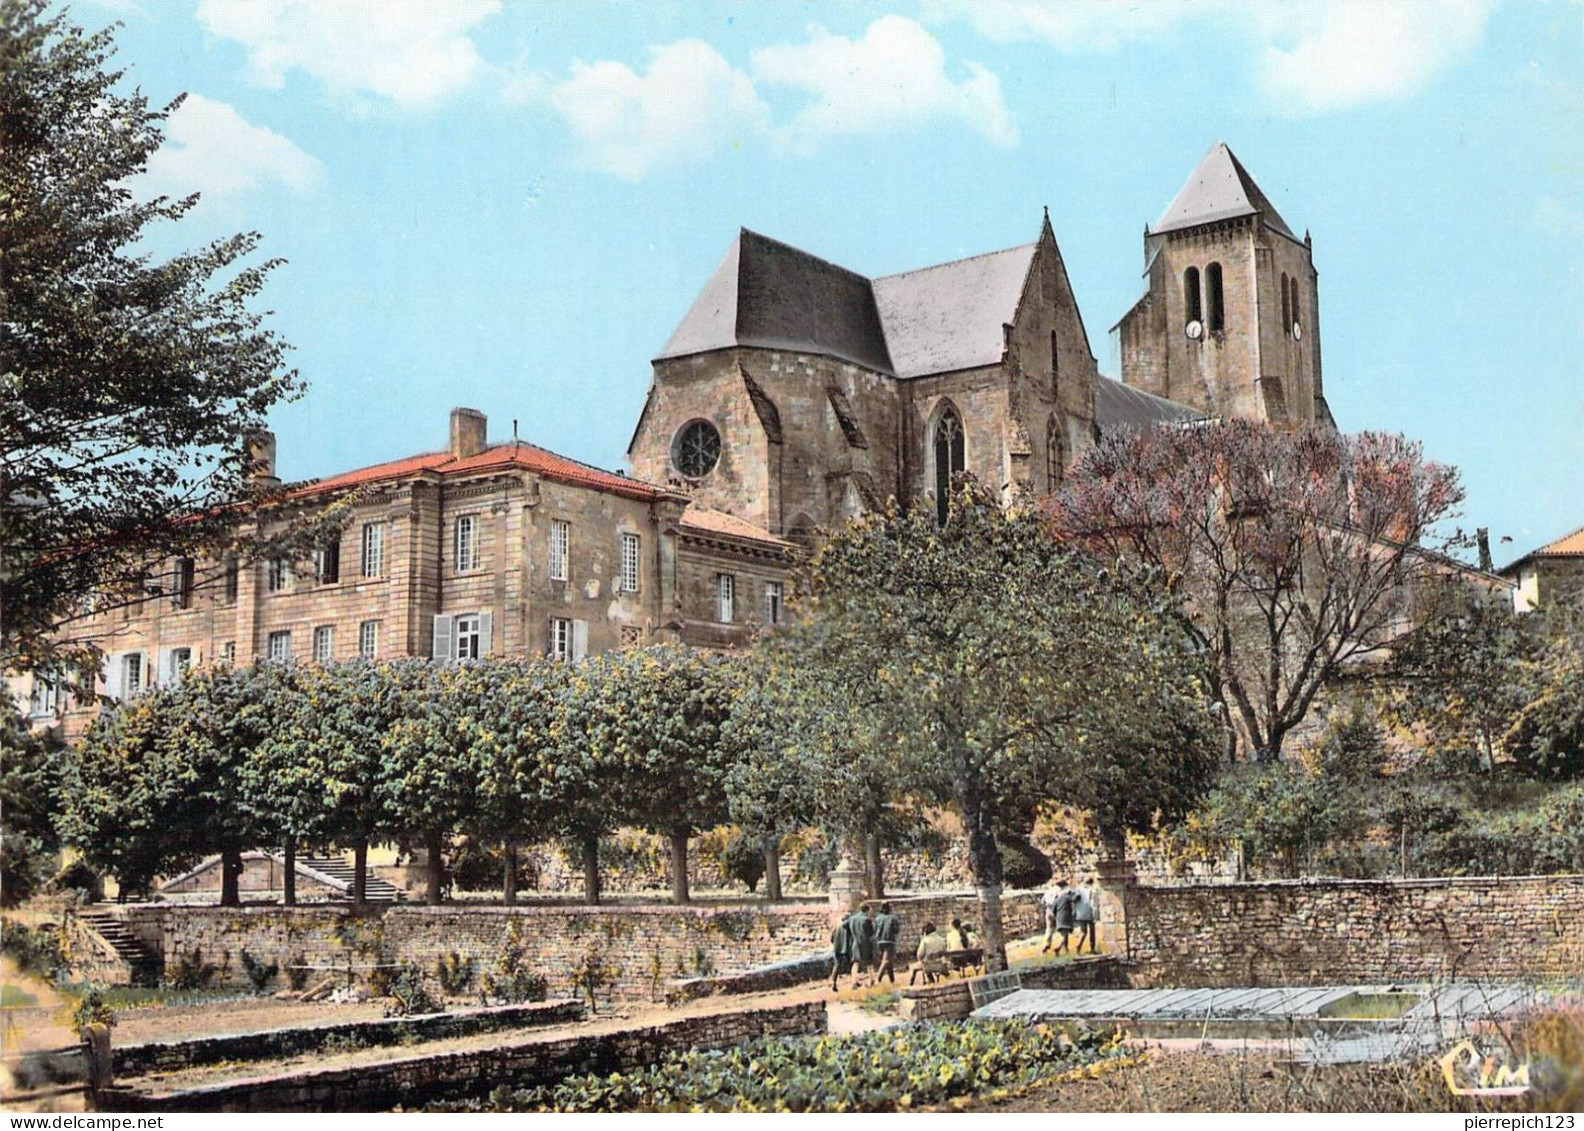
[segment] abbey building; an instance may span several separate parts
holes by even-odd
[[[454,410],[445,447],[285,488],[289,508],[307,512],[339,500],[350,513],[344,530],[301,561],[173,561],[81,627],[103,657],[90,682],[97,695],[131,698],[202,663],[310,662],[419,656],[450,662],[488,655],[578,657],[664,639],[731,649],[780,621],[799,545],[891,499],[938,507],[953,473],[964,471],[1008,494],[1054,490],[1078,453],[1107,430],[1243,416],[1285,427],[1330,420],[1321,383],[1317,281],[1308,239],[1299,240],[1229,150],[1217,144],[1145,238],[1146,292],[1120,322],[1122,380],[1101,377],[1048,215],[1027,244],[904,273],[872,279],[765,236],[741,230],[655,360],[647,399],[628,446],[631,475],[600,470],[526,443],[491,442],[481,413]],[[37,722],[80,730],[96,701],[64,695],[61,682],[42,678],[16,689]],[[276,475],[274,440],[259,445],[258,474]]]

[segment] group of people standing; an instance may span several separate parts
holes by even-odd
[[[1058,954],[1068,951],[1071,935],[1076,931],[1079,937],[1073,953],[1081,955],[1086,938],[1089,944],[1091,954],[1097,953],[1097,938],[1098,906],[1095,888],[1095,878],[1091,876],[1086,883],[1080,885],[1067,880],[1048,889],[1041,900],[1045,923],[1045,935],[1043,951]],[[1060,944],[1053,949],[1053,937],[1060,934]]]
[[[884,978],[896,983],[894,967],[895,955],[902,928],[901,920],[893,914],[889,902],[881,904],[878,913],[870,906],[854,911],[834,929],[832,936],[834,958],[831,975],[832,990],[838,990],[837,979],[839,975],[851,972],[854,987],[864,984],[860,979],[872,974],[869,985],[877,985]]]

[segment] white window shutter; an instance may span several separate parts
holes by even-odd
[[[453,618],[447,615],[436,615],[433,620],[433,638],[432,657],[436,659],[449,660],[454,658],[454,643]]]
[[[572,660],[577,661],[582,659],[586,656],[588,637],[588,623],[583,620],[573,620]]]
[[[111,653],[106,656],[105,679],[106,688],[105,694],[113,700],[120,700],[123,696],[122,683],[123,661],[123,655],[119,653]]]
[[[492,613],[486,611],[479,614],[479,658],[487,657],[491,652],[492,646]]]

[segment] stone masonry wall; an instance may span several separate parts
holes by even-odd
[[[1128,893],[1128,944],[1135,985],[1210,986],[1426,981],[1450,978],[1506,980],[1576,977],[1584,970],[1584,875],[1527,877],[1480,877],[1393,881],[1303,881],[1168,888],[1134,887]]]
[[[425,1056],[250,1079],[156,1096],[132,1094],[117,1095],[103,1110],[144,1111],[373,1111],[486,1094],[497,1087],[524,1088],[555,1082],[571,1074],[587,1072],[606,1074],[652,1064],[669,1050],[726,1047],[761,1037],[812,1035],[826,1031],[825,1003],[817,1001],[770,1009],[750,1010],[691,1017],[655,1026],[439,1055]]]
[[[824,907],[697,909],[667,907],[479,908],[400,906],[372,907],[359,914],[344,906],[216,908],[200,907],[137,909],[136,918],[158,918],[167,970],[197,947],[205,961],[219,965],[221,984],[245,985],[240,955],[243,949],[262,961],[346,969],[363,979],[373,965],[412,961],[431,977],[437,958],[455,951],[482,973],[492,970],[515,921],[531,968],[547,976],[551,997],[578,996],[572,973],[592,949],[615,978],[608,994],[618,1000],[663,1000],[668,982],[678,977],[744,971],[768,962],[805,956],[829,947],[828,915]]]

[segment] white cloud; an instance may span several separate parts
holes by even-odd
[[[1319,113],[1414,95],[1478,45],[1498,0],[1333,0],[1322,3],[1299,3],[1292,0],[935,0],[931,7],[937,16],[958,16],[970,22],[981,35],[996,42],[1043,41],[1065,52],[1110,51],[1125,43],[1203,34],[1244,42],[1257,83],[1273,106],[1286,112]]]
[[[311,191],[324,175],[321,163],[281,135],[246,121],[231,105],[191,93],[166,122],[166,142],[149,158],[144,182],[151,191],[179,197],[197,191],[211,199],[235,196],[272,180],[298,195]]]
[[[585,164],[635,182],[662,165],[692,163],[709,158],[723,147],[765,132],[769,114],[747,75],[731,66],[715,49],[700,40],[684,40],[650,49],[648,65],[639,73],[620,62],[574,63],[568,78],[552,86],[550,102],[566,121],[580,145]]]
[[[809,92],[813,98],[784,129],[783,135],[795,150],[808,152],[828,137],[889,132],[943,119],[960,121],[998,145],[1015,145],[1018,136],[995,75],[976,63],[966,63],[967,76],[955,84],[947,75],[945,51],[928,31],[910,19],[888,14],[872,22],[859,39],[849,39],[813,26],[807,43],[769,46],[752,54],[752,74],[760,83],[790,86]]]
[[[468,33],[477,24],[500,10],[499,0],[200,0],[197,16],[208,32],[240,43],[247,49],[249,72],[254,81],[269,87],[281,87],[288,72],[298,68],[338,95],[353,97],[372,94],[409,108],[433,105],[470,84],[486,67]]]
[[[1463,57],[1480,42],[1494,4],[1489,0],[1446,0],[1438,4],[1383,3],[1379,0],[1335,0],[1321,8],[1286,7],[1288,28],[1277,28],[1277,34],[1292,39],[1290,48],[1273,43],[1264,48],[1259,67],[1261,83],[1267,94],[1279,104],[1291,99],[1307,111],[1321,112],[1409,96],[1426,87],[1437,74]]]

